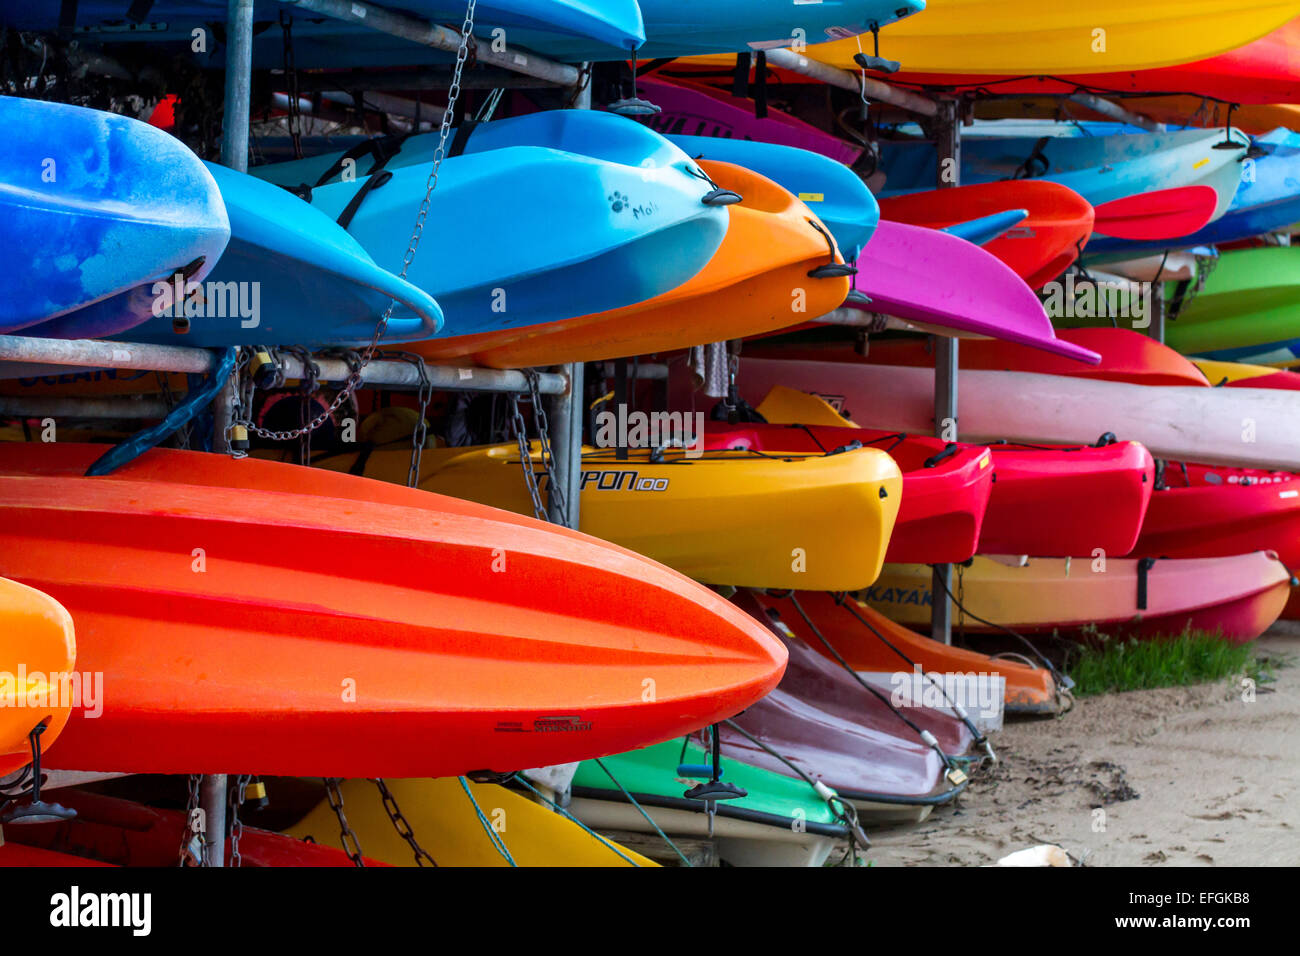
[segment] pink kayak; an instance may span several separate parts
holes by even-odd
[[[845,307],[893,316],[942,335],[973,334],[1019,343],[1094,365],[1100,362],[1100,356],[1091,350],[1057,338],[1041,302],[1022,278],[995,256],[972,243],[937,230],[882,220],[857,261],[856,291],[866,298],[851,293]]]
[[[844,141],[782,111],[773,109],[762,119],[755,117],[755,105],[752,100],[733,96],[721,91],[685,82],[667,82],[657,79],[639,80],[639,90],[642,96],[662,108],[662,112],[640,118],[659,133],[713,136],[756,141],[795,147],[815,152],[847,165],[854,163],[862,153],[861,147]]]

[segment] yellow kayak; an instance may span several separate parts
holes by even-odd
[[[884,27],[880,35],[880,55],[900,62],[907,73],[952,74],[1090,74],[1138,70],[1184,64],[1235,49],[1261,37],[1300,14],[1300,3],[1276,0],[1244,5],[1237,0],[1095,0],[1089,3],[1060,5],[1030,0],[929,0],[925,11]],[[854,54],[873,52],[871,35],[810,45],[804,52],[810,57],[841,68],[855,70]],[[734,63],[734,55],[689,58],[691,63]]]
[[[1272,366],[1193,358],[1191,360],[1201,371],[1213,386],[1221,383],[1249,385],[1249,380],[1276,374],[1280,370]]]
[[[515,864],[522,867],[657,866],[654,862],[614,842],[604,843],[555,811],[495,784],[467,783],[481,811]],[[420,779],[414,778],[384,781],[419,843],[440,866],[510,866],[484,828],[459,778]],[[368,780],[352,779],[340,784],[346,817],[366,858],[396,866],[417,866],[412,848],[398,833],[385,810],[379,790]],[[310,836],[321,844],[342,847],[338,819],[325,799],[286,833],[300,839]]]
[[[659,561],[699,581],[717,585],[818,590],[850,590],[866,586],[878,576],[901,501],[902,479],[898,465],[883,451],[866,447],[837,454],[766,455],[740,451],[709,451],[692,460],[681,449],[665,451],[662,463],[650,463],[648,450],[630,450],[628,460],[616,461],[614,449],[584,448],[581,472],[581,530]],[[529,515],[534,512],[515,443],[490,446],[430,449],[423,452],[420,488]],[[411,451],[406,443],[374,450],[366,457],[364,475],[401,484],[407,479]],[[347,454],[318,459],[315,465],[350,472],[358,456]],[[540,475],[542,466],[534,444],[532,467]]]

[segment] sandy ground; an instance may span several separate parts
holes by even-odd
[[[978,775],[956,809],[941,810],[919,825],[873,832],[869,858],[877,865],[981,865],[1037,843],[1058,843],[1087,866],[1300,865],[1300,622],[1279,623],[1258,643],[1262,653],[1290,658],[1290,666],[1274,670],[1275,683],[1261,684],[1253,702],[1244,702],[1240,682],[1124,693],[1082,700],[1062,719],[1011,722],[993,739],[1001,764]]]

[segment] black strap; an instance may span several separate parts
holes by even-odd
[[[1155,563],[1155,559],[1147,557],[1139,560],[1137,567],[1138,576],[1137,587],[1137,610],[1142,611],[1146,610],[1148,605],[1148,573]]]
[[[61,33],[70,33],[75,28],[77,16],[78,0],[61,0],[58,28]]]
[[[755,107],[755,117],[760,120],[768,115],[768,92],[766,62],[766,52],[761,50],[756,53],[756,65],[755,69],[756,87],[754,95]]]
[[[1176,283],[1174,293],[1168,304],[1167,311],[1167,318],[1171,320],[1176,320],[1184,305],[1186,294],[1191,285],[1191,280],[1181,280]]]
[[[133,0],[126,14],[126,18],[131,21],[138,24],[144,22],[151,10],[154,4],[154,0]]]
[[[344,152],[318,179],[312,188],[316,188],[327,184],[336,176],[340,174],[349,160],[354,161],[368,154],[374,157],[374,164],[365,175],[371,175],[384,168],[391,159],[399,153],[405,137],[389,136],[365,139]]]
[[[1042,137],[1037,140],[1029,155],[1015,172],[1012,177],[1013,179],[1032,178],[1046,174],[1050,168],[1050,163],[1042,151],[1052,137]],[[1036,161],[1041,163],[1043,167],[1042,173],[1033,173],[1033,165]]]
[[[749,74],[752,63],[751,53],[747,51],[737,54],[736,64],[733,76],[733,95],[742,98],[747,98],[749,91]]]
[[[481,123],[475,120],[467,120],[455,128],[455,133],[447,153],[448,157],[462,156],[473,132]]]
[[[362,184],[336,221],[346,230],[365,199],[371,191],[380,187],[390,180],[393,174],[387,170],[382,170],[367,178]]]

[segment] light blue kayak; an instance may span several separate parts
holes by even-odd
[[[1300,136],[1286,129],[1278,129],[1253,141],[1264,154],[1243,162],[1242,180],[1230,207],[1222,217],[1199,230],[1179,239],[1160,242],[1137,242],[1104,238],[1089,244],[1089,253],[1132,255],[1138,253],[1232,242],[1284,229],[1300,220]],[[1107,256],[1096,261],[1108,261],[1116,256]]]
[[[716,160],[742,166],[778,183],[805,203],[831,232],[846,261],[854,261],[873,234],[880,217],[879,205],[860,177],[843,164],[817,153],[793,147],[745,140],[693,135],[667,135],[668,139],[695,159]]]
[[[1218,195],[1212,220],[1226,213],[1240,181],[1241,160],[1250,144],[1243,133],[1232,131],[1232,148],[1217,148],[1225,139],[1223,129],[1097,136],[974,137],[962,143],[961,183],[974,184],[1013,178],[1043,178],[1073,188],[1094,206],[1150,192],[1199,185],[1211,186]],[[933,143],[916,142],[883,144],[880,168],[886,175],[884,196],[934,189],[937,159]]]
[[[584,111],[555,111],[481,124],[456,137],[459,154],[443,161],[428,221],[409,278],[437,298],[447,318],[442,337],[535,326],[634,304],[676,287],[702,269],[721,243],[730,219],[724,207],[703,202],[716,190],[687,154],[651,130],[617,115]],[[372,157],[358,163],[354,181],[341,181],[339,172],[311,192],[313,206],[331,217],[340,217],[372,179],[383,183],[365,193],[347,227],[379,264],[399,268],[428,176],[428,161],[436,144],[436,133],[407,138],[384,166],[376,167]],[[314,184],[342,157],[334,156],[255,168],[256,175],[285,185]]]
[[[548,53],[561,38],[567,44],[583,44],[602,51],[607,59],[625,56],[645,41],[643,20],[637,0],[477,0],[475,15],[475,35],[490,43],[494,30],[505,30],[505,41]],[[449,59],[448,54],[296,7],[291,1],[257,0],[254,6],[254,58],[259,67],[282,68],[284,55],[280,13],[290,16],[295,65],[301,68],[375,65],[375,54],[401,62],[437,62]],[[74,33],[81,42],[119,42],[129,25],[131,40],[189,47],[192,30],[227,21],[227,0],[163,0],[148,6],[134,22],[128,18],[129,0],[79,0],[75,8]],[[468,5],[462,0],[402,0],[376,4],[459,29]],[[35,3],[4,18],[10,25],[23,30],[56,30],[62,21],[59,3]],[[219,35],[212,36],[206,58],[219,68],[225,60]]]
[[[183,315],[163,314],[116,336],[129,341],[211,347],[254,344],[322,346],[359,346],[369,343],[379,317],[392,301],[398,301],[383,341],[400,342],[431,337],[442,325],[442,310],[429,294],[378,265],[360,243],[332,219],[288,191],[233,170],[209,164],[230,214],[230,245],[203,286],[201,299],[190,296]],[[393,233],[407,231],[414,221],[414,209],[405,210]]]
[[[226,246],[231,226],[217,185],[200,160],[177,139],[140,121],[105,112],[35,100],[0,97],[0,230],[0,332],[25,329],[57,317],[75,331],[76,322],[70,314],[89,307],[128,327],[148,316],[152,282],[181,272],[199,279],[208,274]]]

